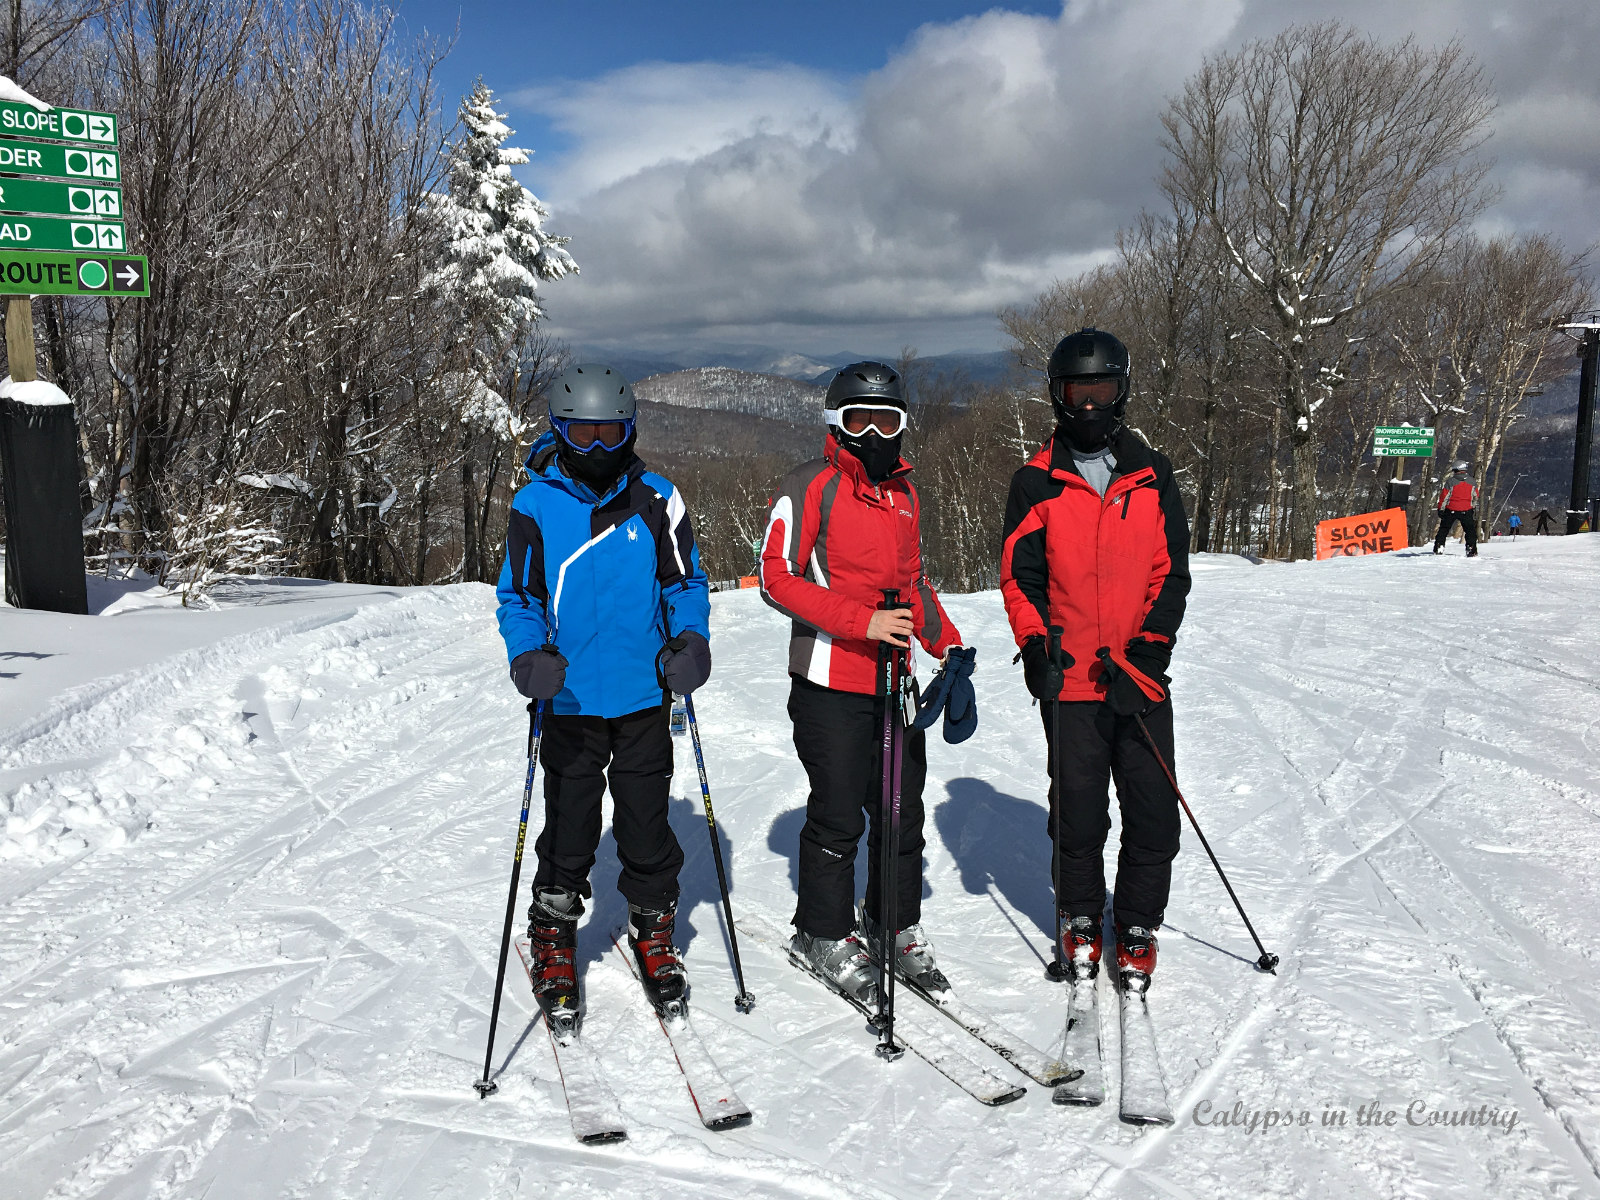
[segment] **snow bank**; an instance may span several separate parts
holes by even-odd
[[[41,406],[72,405],[72,399],[53,383],[41,380],[17,382],[6,376],[0,383],[0,398],[10,399],[23,404]]]
[[[0,101],[8,101],[27,104],[41,111],[49,111],[52,106],[36,98],[22,88],[8,77],[0,75]]]

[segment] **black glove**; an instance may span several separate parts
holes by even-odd
[[[1112,711],[1123,716],[1145,715],[1161,700],[1152,700],[1133,677],[1112,659],[1109,648],[1102,648],[1098,653],[1102,663],[1101,681],[1106,685],[1105,701]],[[1135,638],[1127,644],[1125,656],[1131,666],[1161,687],[1163,701],[1166,697],[1165,685],[1169,681],[1165,672],[1170,660],[1170,646]]]
[[[510,663],[510,676],[519,693],[533,700],[551,700],[564,689],[568,661],[554,648],[541,648],[520,654]]]
[[[1065,671],[1074,665],[1075,659],[1063,648],[1057,647],[1055,658],[1052,663],[1047,639],[1042,635],[1034,635],[1025,642],[1020,653],[1024,669],[1025,685],[1032,696],[1043,701],[1058,699],[1064,680]]]
[[[678,695],[688,695],[707,681],[711,670],[711,655],[708,640],[702,635],[692,629],[667,642],[657,657],[658,679],[662,686]]]

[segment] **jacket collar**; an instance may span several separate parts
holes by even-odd
[[[1123,428],[1110,445],[1116,464],[1112,487],[1118,479],[1153,467],[1150,448],[1136,435]],[[1053,434],[1026,464],[1054,475],[1069,475],[1082,479],[1067,442]]]
[[[637,454],[633,455],[618,478],[604,495],[598,495],[585,484],[571,478],[562,470],[559,460],[559,437],[552,428],[539,437],[528,451],[524,465],[533,481],[544,482],[559,487],[576,498],[588,503],[602,505],[619,494],[647,469]]]
[[[877,484],[870,480],[860,459],[843,447],[831,430],[825,439],[824,456],[829,463],[842,474],[849,478],[858,489],[873,489],[903,478],[913,470],[912,466],[903,456],[899,458],[897,466],[885,480]]]

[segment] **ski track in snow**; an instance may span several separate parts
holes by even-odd
[[[1600,541],[1555,538],[1490,544],[1479,562],[1417,553],[1286,567],[1204,556],[1174,666],[1180,782],[1267,946],[1284,959],[1275,978],[1254,972],[1255,949],[1187,825],[1151,1000],[1177,1125],[1140,1130],[1118,1123],[1115,1004],[1102,1005],[1108,1100],[1100,1109],[1060,1109],[1038,1085],[1016,1104],[984,1110],[913,1056],[881,1064],[859,1017],[760,944],[740,944],[756,1011],[738,1013],[691,750],[682,744],[671,818],[686,852],[679,943],[686,943],[698,1030],[756,1120],[734,1133],[703,1130],[660,1030],[606,936],[625,914],[609,835],[601,846],[580,946],[590,1040],[617,1090],[630,1140],[592,1149],[573,1142],[552,1054],[513,961],[496,1046],[498,1096],[475,1098],[523,773],[527,715],[506,679],[489,588],[471,584],[287,611],[283,619],[57,695],[39,712],[0,711],[0,791],[8,818],[0,855],[0,1144],[8,1198],[556,1196],[994,1197],[1600,1197],[1600,1001],[1591,928],[1600,899],[1600,648],[1577,625],[1600,599]],[[955,985],[1041,1049],[1059,1045],[1066,993],[1043,978],[1050,907],[1041,725],[1022,688],[997,594],[950,598],[951,614],[979,651],[980,732],[959,748],[930,740],[924,922]],[[784,712],[786,623],[749,592],[714,597],[715,677],[697,701],[737,913],[787,923],[805,788]],[[1199,1106],[1309,1111],[1312,1126],[1254,1131],[1196,1123]],[[1515,1109],[1516,1128],[1407,1127],[1408,1103],[1439,1109]],[[1355,1107],[1374,1101],[1399,1113],[1395,1128],[1356,1128]],[[1009,1080],[1012,1068],[963,1037],[968,1055]],[[1323,1127],[1325,1109],[1348,1109],[1347,1126]]]

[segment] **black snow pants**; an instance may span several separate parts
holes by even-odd
[[[803,933],[832,940],[845,937],[856,927],[854,865],[861,834],[869,828],[865,910],[876,921],[879,916],[882,785],[881,741],[884,715],[883,698],[829,689],[794,676],[788,706],[794,729],[794,742],[810,783],[806,821],[800,833],[797,907],[793,923]],[[903,746],[899,853],[896,874],[898,924],[903,929],[920,921],[924,813],[923,795],[926,773],[925,735],[919,730],[904,729],[899,743]]]
[[[613,803],[613,828],[621,869],[617,887],[632,906],[660,910],[677,901],[683,854],[668,821],[668,800],[674,760],[666,706],[658,706],[616,718],[550,714],[545,717],[540,759],[545,773],[545,820],[534,849],[538,860],[533,887],[559,887],[587,897],[592,894],[589,877],[602,832],[602,798],[609,782]]]
[[[1110,828],[1109,783],[1115,781],[1122,823],[1114,899],[1114,917],[1118,924],[1159,928],[1170,892],[1171,866],[1179,848],[1180,820],[1178,798],[1131,717],[1120,717],[1101,701],[1060,701],[1060,747],[1052,738],[1052,704],[1040,704],[1046,735],[1051,782],[1048,830],[1053,838],[1058,812],[1061,819],[1058,908],[1069,916],[1101,916],[1105,892],[1103,852]],[[1143,718],[1163,758],[1174,768],[1172,703],[1168,698]],[[1062,760],[1059,777],[1055,769],[1058,752]],[[1062,795],[1058,802],[1055,781],[1059,778]]]
[[[1471,510],[1464,511],[1442,510],[1439,514],[1439,525],[1434,544],[1435,549],[1442,550],[1449,535],[1458,519],[1462,525],[1468,554],[1477,552],[1477,524],[1475,512]]]

